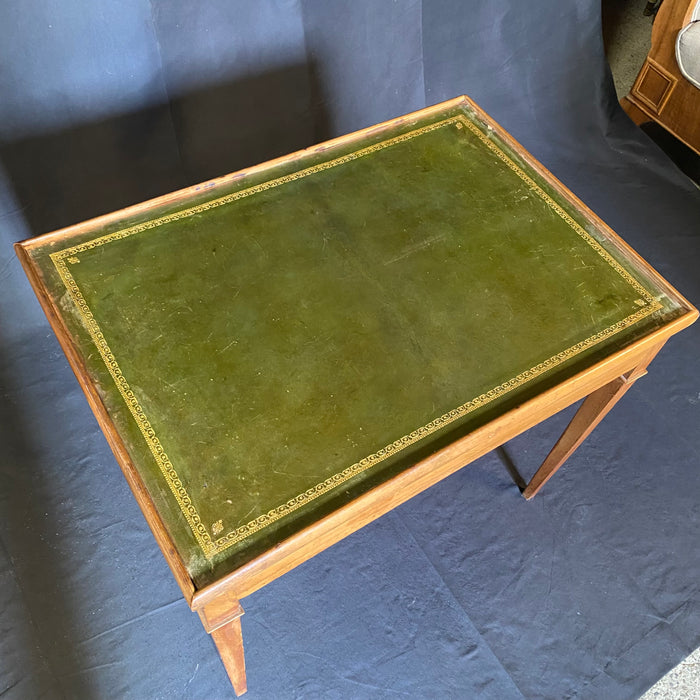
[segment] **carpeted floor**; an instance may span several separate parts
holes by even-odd
[[[606,56],[610,65],[618,99],[628,93],[650,48],[652,17],[644,15],[643,11],[646,5],[646,0],[603,0],[602,7],[603,34]]]

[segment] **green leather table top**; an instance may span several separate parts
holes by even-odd
[[[678,313],[678,306],[585,216],[558,194],[464,105],[322,152],[314,152],[210,189],[204,185],[187,200],[34,247],[30,252],[176,545],[195,582],[205,583],[459,436],[664,323]]]

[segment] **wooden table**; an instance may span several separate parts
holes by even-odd
[[[188,602],[213,637],[238,695],[246,689],[240,618],[242,598],[465,465],[574,402],[587,396],[564,434],[523,492],[531,499],[645,369],[667,339],[694,321],[698,312],[548,172],[465,96],[277,160],[17,245],[18,255],[142,510]]]

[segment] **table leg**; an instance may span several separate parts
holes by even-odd
[[[657,346],[635,368],[593,392],[583,402],[560,438],[524,490],[522,495],[528,500],[532,499],[543,486],[564,463],[633,384],[637,379],[646,374],[646,368],[662,346]]]
[[[206,631],[212,636],[235,692],[238,697],[246,692],[247,688],[241,624],[240,619],[244,612],[239,600],[225,594],[212,600],[197,611]]]
[[[237,696],[244,694],[247,689],[243,643],[240,616],[224,625],[212,631],[211,635],[215,642],[222,660]]]

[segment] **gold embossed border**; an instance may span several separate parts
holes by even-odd
[[[281,518],[342,483],[482,406],[528,382],[661,308],[661,304],[578,223],[485,133],[465,117],[458,115],[410,131],[345,155],[192,207],[139,224],[51,253],[51,258],[91,337],[129,410],[137,424],[160,470],[205,556],[210,558]],[[450,125],[470,131],[512,170],[618,273],[640,294],[640,308],[626,318],[572,346],[415,430],[286,502],[216,539],[217,531],[210,534],[154,431],[138,400],[123,374],[68,265],[78,263],[80,253],[237,200],[339,165],[416,137],[427,132]],[[219,530],[219,521],[213,527]]]

